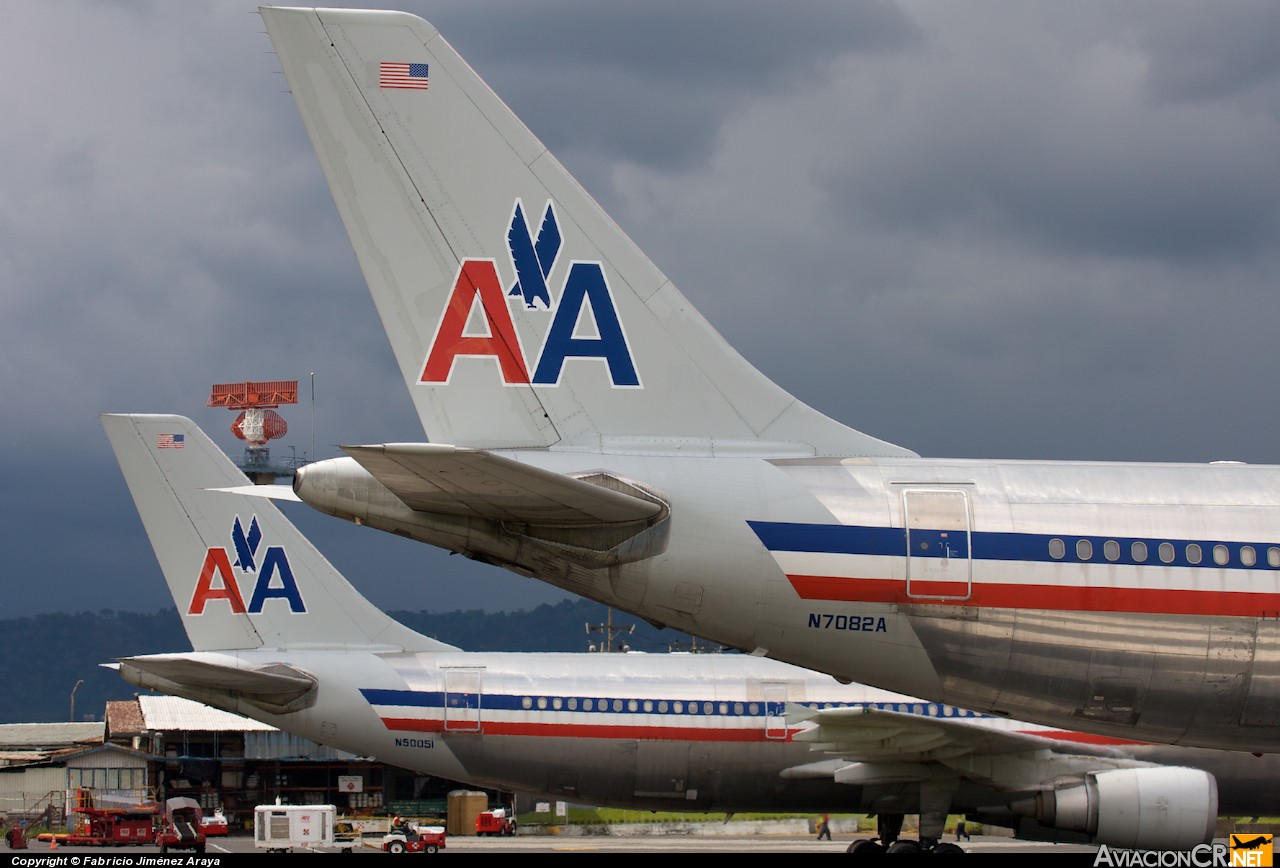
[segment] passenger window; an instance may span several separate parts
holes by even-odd
[[[1270,547],[1268,550],[1268,565],[1273,568],[1280,567],[1280,547]]]
[[[1082,539],[1076,542],[1076,553],[1078,560],[1087,561],[1091,559],[1092,555],[1092,542],[1086,539]]]
[[[1131,555],[1133,560],[1138,563],[1142,563],[1146,561],[1148,554],[1146,542],[1140,541],[1134,541],[1131,546]]]
[[[1229,560],[1229,552],[1227,546],[1219,544],[1213,547],[1213,559],[1216,565],[1226,565]]]
[[[1113,540],[1109,540],[1104,543],[1104,556],[1107,561],[1115,562],[1119,560],[1120,554],[1120,546],[1118,542]]]
[[[1054,538],[1049,541],[1049,552],[1051,557],[1056,560],[1061,560],[1065,555],[1065,544],[1063,540],[1058,538]]]
[[[527,696],[522,698],[521,704],[523,709],[528,710],[532,708],[532,698]]]
[[[1240,557],[1242,565],[1248,567],[1253,567],[1256,563],[1256,552],[1252,546],[1242,546],[1240,550]]]
[[[546,697],[539,697],[537,700],[537,706],[539,710],[545,710],[547,707],[547,701]]]
[[[1175,550],[1173,545],[1168,542],[1160,543],[1158,550],[1159,558],[1162,562],[1167,564],[1173,562],[1175,555]]]
[[[1186,557],[1189,564],[1195,565],[1200,563],[1202,559],[1202,551],[1200,545],[1193,543],[1189,543],[1186,548]]]

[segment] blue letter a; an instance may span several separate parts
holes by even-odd
[[[281,546],[272,546],[267,549],[248,610],[249,613],[260,613],[266,598],[283,598],[289,601],[291,612],[302,613],[306,611],[284,550]],[[272,576],[278,574],[281,583],[279,587],[271,587]]]
[[[599,358],[606,360],[613,385],[635,387],[640,385],[631,353],[621,326],[615,306],[599,262],[576,262],[571,267],[533,379],[534,385],[554,385],[558,383],[566,358]],[[584,305],[589,304],[598,337],[574,337],[573,333]]]

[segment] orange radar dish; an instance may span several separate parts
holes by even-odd
[[[248,382],[214,385],[206,406],[239,410],[277,407],[281,405],[297,403],[298,380],[290,381],[274,381]]]

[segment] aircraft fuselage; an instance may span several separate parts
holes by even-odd
[[[1164,743],[1257,751],[1280,748],[1280,552],[1280,468],[1231,464],[1194,465],[868,458],[843,459],[694,456],[637,448],[634,455],[519,450],[500,454],[566,475],[600,471],[643,483],[666,500],[671,514],[638,556],[603,566],[574,556],[564,537],[481,519],[414,512],[348,458],[318,463],[298,478],[299,497],[322,511],[444,547],[530,575],[652,621],[790,663],[940,702],[1054,726]]]
[[[1041,772],[1022,777],[1022,787],[987,785],[970,776],[953,776],[946,785],[952,814],[987,809],[991,823],[1017,824],[1017,818],[996,808],[1051,784],[1040,776],[1156,764],[1200,768],[1217,776],[1220,812],[1260,812],[1280,807],[1280,795],[1271,791],[1280,758],[1109,740],[982,715],[860,685],[841,685],[827,677],[768,660],[736,655],[686,655],[688,675],[680,677],[671,655],[441,652],[365,652],[349,650],[204,652],[189,656],[220,665],[254,669],[281,663],[314,676],[316,689],[306,708],[274,715],[233,692],[151,676],[145,657],[123,661],[122,675],[136,685],[178,694],[259,719],[324,744],[446,779],[597,805],[659,810],[717,811],[762,810],[916,813],[920,810],[920,781],[887,779],[860,785],[836,782],[834,771],[850,762],[794,737],[805,727],[787,721],[788,703],[824,708],[859,706],[940,719],[956,719],[980,728],[1035,735],[1052,740],[1053,750],[1025,753]],[[918,754],[918,744],[903,742],[904,757]]]

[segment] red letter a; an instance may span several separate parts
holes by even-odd
[[[238,614],[246,612],[246,608],[233,575],[227,553],[224,548],[209,548],[189,607],[188,614],[195,615],[203,614],[206,602],[215,599],[225,599],[229,601],[231,612]],[[212,583],[215,572],[221,577],[222,587],[213,588]]]
[[[450,297],[445,307],[420,380],[424,383],[446,383],[451,375],[456,357],[494,357],[498,360],[504,384],[529,384],[529,377],[514,325],[511,319],[494,261],[469,259],[462,262]],[[463,334],[478,296],[489,334],[485,336],[468,336]]]

